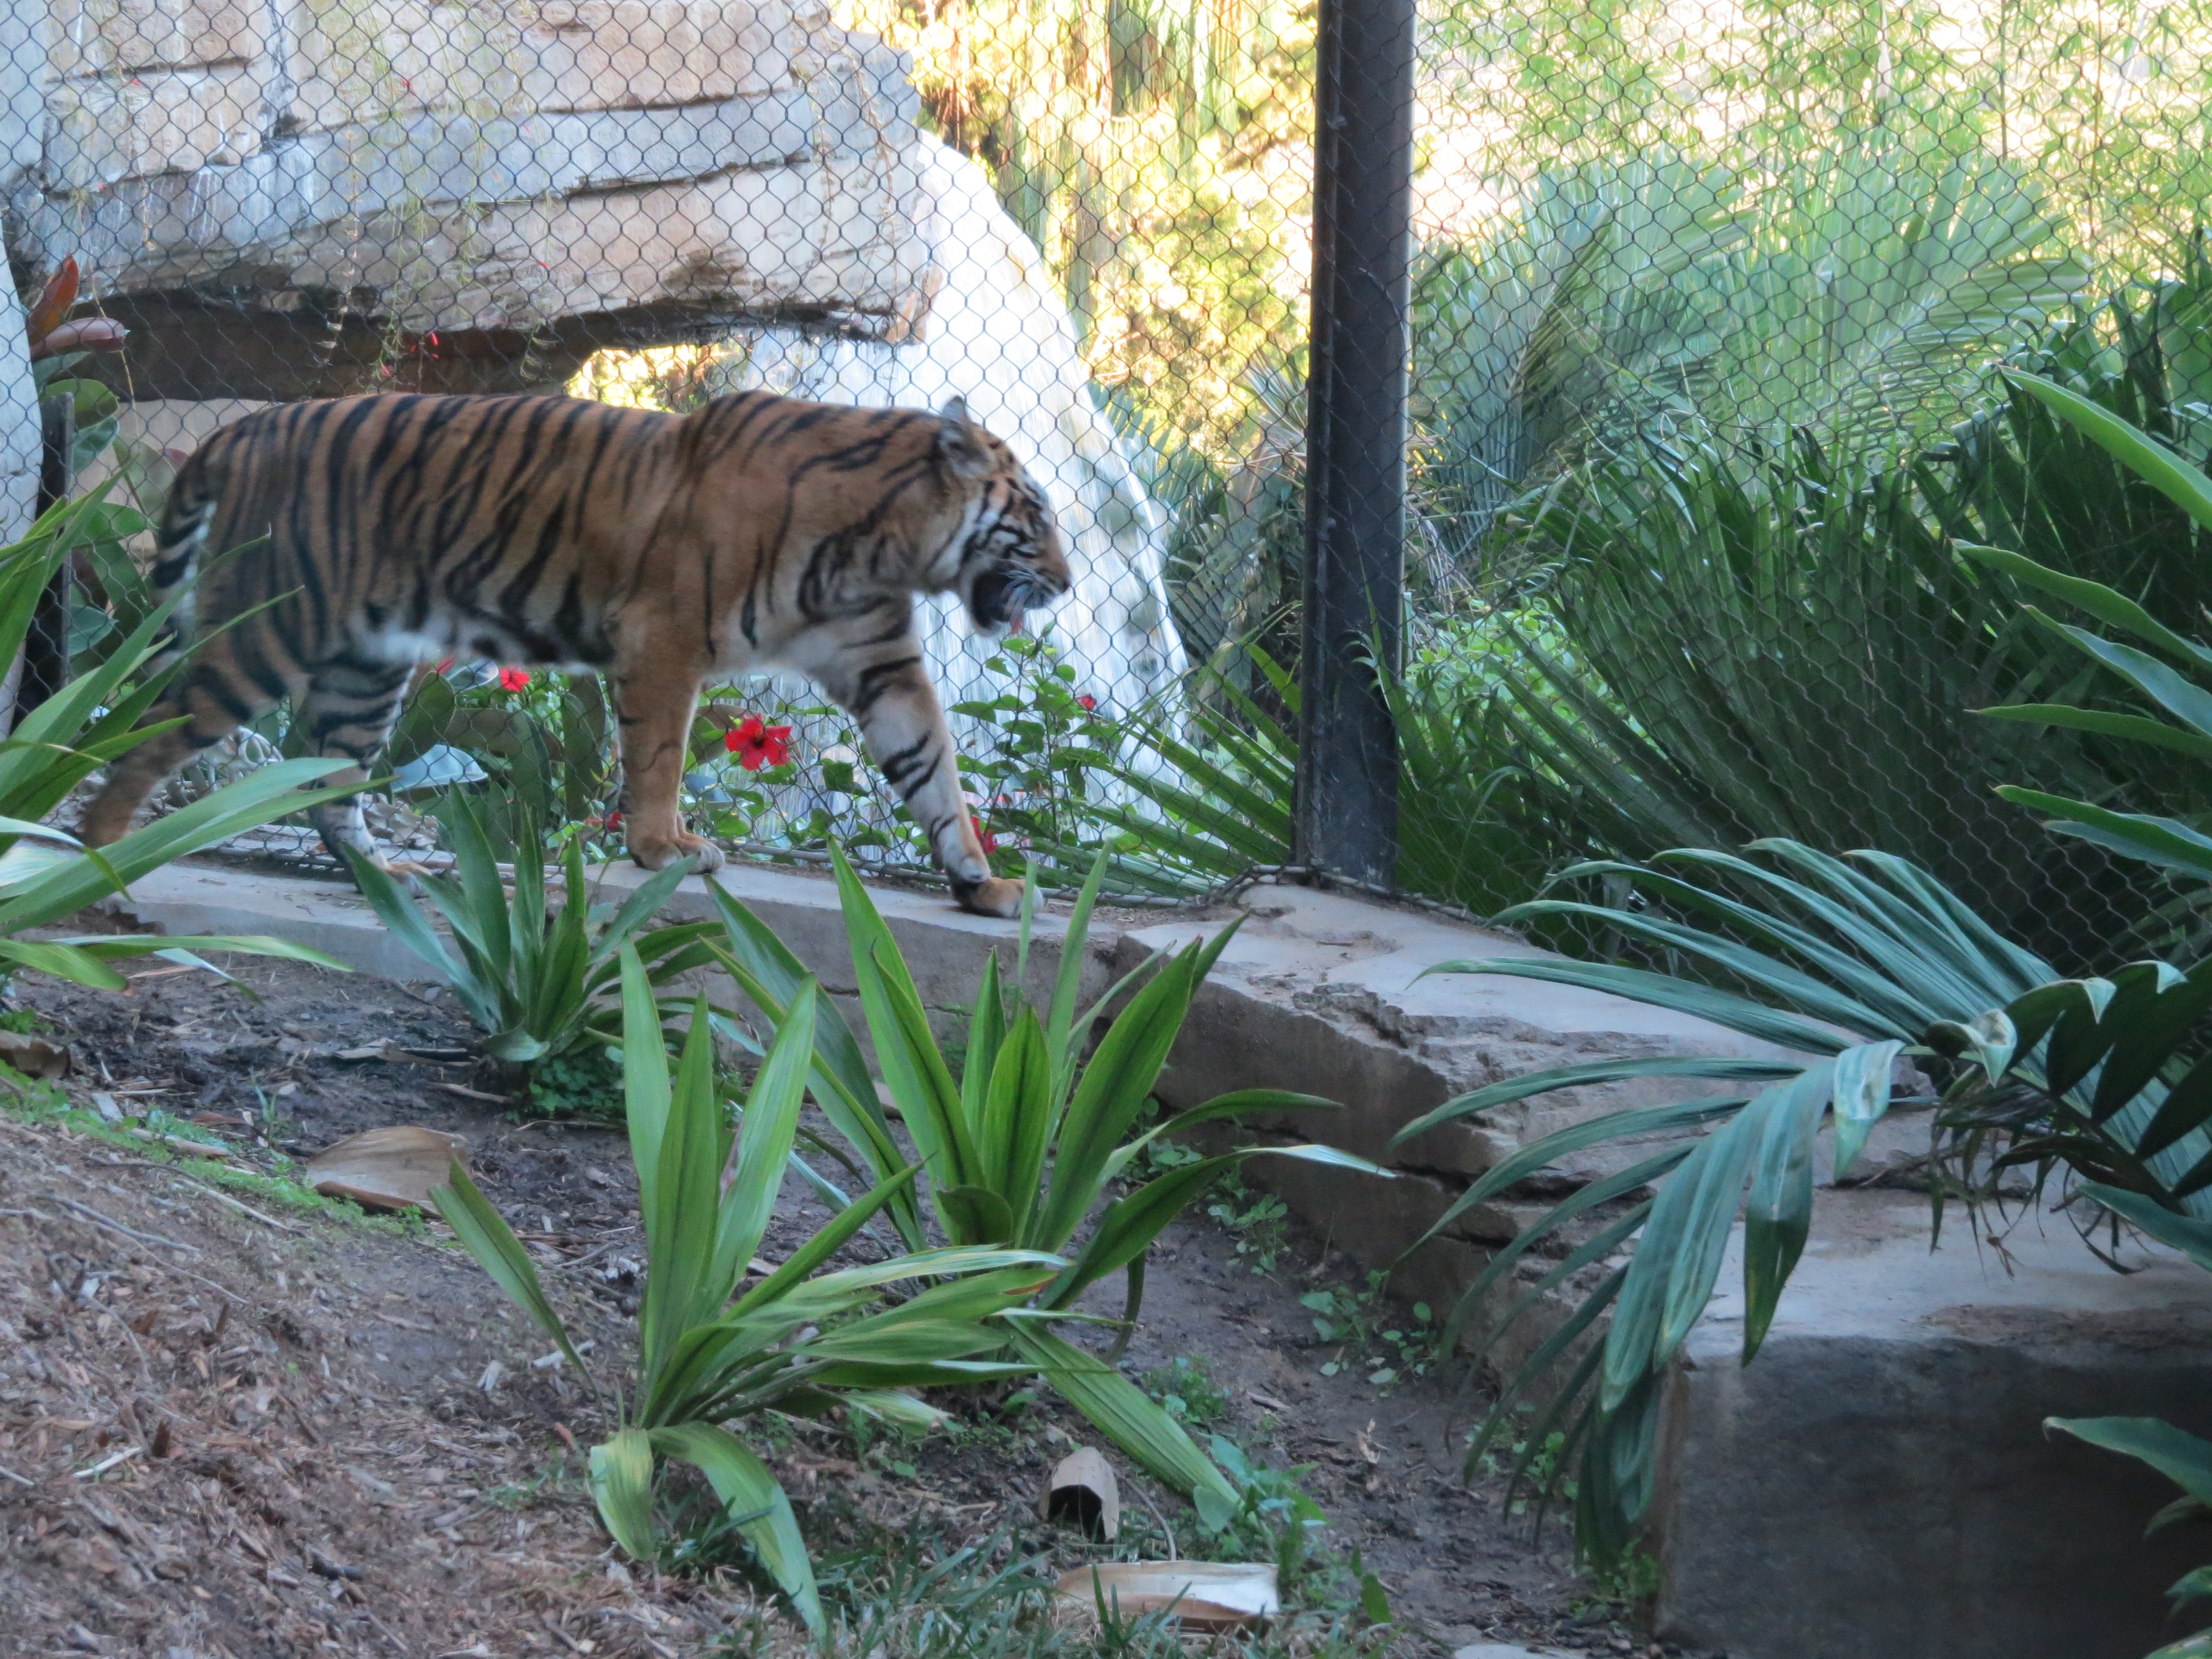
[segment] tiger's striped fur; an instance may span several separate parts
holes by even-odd
[[[1017,884],[992,877],[962,793],[951,738],[912,629],[913,595],[957,591],[978,629],[992,632],[1066,592],[1070,578],[1048,503],[1008,451],[954,404],[941,412],[865,410],[750,393],[718,399],[688,417],[553,396],[373,396],[295,404],[258,412],[219,432],[179,471],[159,527],[155,586],[179,591],[179,644],[198,648],[148,722],[185,720],[123,757],[85,817],[84,837],[96,846],[118,838],[152,789],[179,763],[289,696],[316,753],[354,761],[343,781],[363,781],[386,744],[416,665],[450,655],[606,673],[619,724],[628,849],[647,869],[688,855],[711,870],[722,854],[681,825],[678,795],[702,685],[769,667],[802,672],[851,714],[969,909],[1012,915]],[[314,809],[324,841],[374,856],[357,800]]]

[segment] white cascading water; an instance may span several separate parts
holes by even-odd
[[[1174,684],[1188,665],[1170,613],[1163,570],[1167,517],[1151,498],[1094,398],[1067,310],[1036,247],[1001,206],[981,166],[940,143],[923,142],[908,156],[941,281],[916,341],[902,344],[807,337],[792,329],[753,333],[750,358],[732,366],[728,382],[813,398],[869,405],[938,408],[955,395],[964,398],[971,416],[1006,443],[1048,493],[1067,547],[1075,586],[1056,606],[1032,620],[1079,673],[1076,690],[1097,697],[1102,711],[1127,712]],[[1005,688],[983,668],[992,646],[974,637],[955,599],[927,601],[921,623],[925,652],[945,702],[990,696]]]

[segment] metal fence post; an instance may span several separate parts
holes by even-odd
[[[1319,21],[1307,454],[1307,535],[1295,854],[1301,862],[1363,881],[1389,884],[1396,862],[1397,763],[1392,723],[1373,659],[1395,670],[1400,651],[1404,556],[1411,185],[1414,107],[1415,0],[1321,0]]]

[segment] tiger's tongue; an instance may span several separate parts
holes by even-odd
[[[1018,609],[1009,612],[1007,622],[1007,630],[1010,636],[1020,635],[1024,631],[1025,621],[1025,613]]]

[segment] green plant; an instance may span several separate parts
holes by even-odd
[[[1328,1109],[1332,1102],[1259,1089],[1226,1094],[1133,1133],[1201,981],[1234,930],[1142,963],[1085,1008],[1081,998],[1087,931],[1105,866],[1097,861],[1066,924],[1051,999],[1041,1015],[1025,999],[1036,890],[1031,870],[1010,984],[1003,981],[996,953],[987,958],[968,1023],[961,1075],[949,1067],[896,940],[842,852],[836,863],[860,1001],[884,1079],[927,1173],[929,1206],[945,1238],[962,1245],[1001,1244],[1074,1255],[1009,1326],[1012,1349],[1036,1364],[1080,1411],[1161,1480],[1194,1498],[1207,1524],[1219,1524],[1234,1496],[1177,1424],[1115,1368],[1048,1332],[1086,1287],[1118,1271],[1126,1276],[1123,1340],[1139,1314],[1146,1256],[1157,1234],[1212,1182],[1258,1152],[1372,1170],[1365,1162],[1326,1146],[1249,1147],[1182,1164],[1109,1200],[1109,1190],[1154,1141],[1255,1111]],[[856,1038],[833,1007],[815,1022],[814,1094],[835,1125],[880,1180],[902,1164]],[[714,886],[726,931],[728,970],[770,1023],[781,1030],[804,969],[756,915]],[[927,1238],[918,1206],[901,1198],[888,1212],[911,1249]],[[1092,1029],[1115,1003],[1121,1004],[1085,1062]]]
[[[1555,1289],[1576,1297],[1577,1310],[1514,1371],[1469,1450],[1474,1461],[1509,1427],[1532,1448],[1564,1431],[1583,1547],[1600,1560],[1617,1560],[1632,1544],[1649,1498],[1659,1382],[1711,1297],[1739,1208],[1744,1212],[1744,1360],[1755,1358],[1810,1228],[1814,1136],[1832,1123],[1837,1171],[1847,1171],[1891,1101],[1900,1060],[1941,1085],[1936,1225],[1948,1197],[1986,1205],[2011,1170],[2133,1194],[2126,1201],[2185,1215],[2212,1206],[2212,1089],[2190,1056],[2191,1027],[2212,1005],[2212,965],[2184,973],[2161,962],[2136,963],[2102,978],[2069,980],[2003,936],[1921,869],[1889,854],[1862,852],[1841,860],[1790,841],[1754,842],[1759,860],[1696,848],[1673,851],[1650,867],[1603,861],[1566,872],[1607,884],[1604,903],[1543,898],[1499,919],[1565,915],[1611,930],[1677,970],[1535,957],[1447,963],[1430,971],[1494,973],[1598,989],[1695,1016],[1811,1060],[1692,1056],[1597,1061],[1535,1072],[1451,1100],[1405,1129],[1399,1139],[1556,1089],[1638,1077],[1710,1084],[1680,1102],[1613,1113],[1532,1141],[1469,1187],[1437,1226],[1560,1159],[1605,1143],[1639,1141],[1626,1168],[1584,1186],[1498,1252],[1446,1322],[1447,1348],[1538,1247],[1553,1258],[1483,1329],[1474,1364]],[[1552,1402],[1523,1432],[1513,1407],[1555,1365],[1566,1368]],[[1633,1239],[1629,1264],[1608,1266]]]
[[[1027,1375],[1032,1367],[975,1358],[1004,1347],[1006,1334],[989,1322],[1066,1264],[1049,1252],[956,1246],[830,1273],[818,1270],[913,1178],[913,1167],[895,1170],[773,1270],[741,1291],[774,1209],[812,1066],[819,990],[811,979],[798,984],[734,1132],[714,1085],[711,1026],[704,997],[695,1005],[680,1063],[672,1081],[653,984],[635,945],[621,945],[619,963],[628,1120],[648,1259],[635,1383],[617,1402],[622,1427],[590,1453],[590,1485],[602,1519],[618,1544],[641,1560],[657,1553],[652,1486],[662,1456],[695,1464],[810,1629],[820,1631],[823,1619],[805,1548],[788,1499],[761,1460],[724,1424],[774,1412],[817,1415],[833,1407],[921,1424],[942,1415],[905,1390]],[[589,1374],[519,1240],[456,1161],[433,1199],[471,1254],[589,1380]],[[920,1279],[928,1286],[902,1302],[878,1307],[887,1286]]]
[[[2148,653],[2028,608],[2039,624],[2148,697],[2157,714],[2059,704],[2016,705],[1983,711],[1998,718],[2067,727],[2179,754],[2192,783],[2193,821],[2129,812],[2016,785],[2000,792],[2021,805],[2055,815],[2049,828],[2200,882],[2212,876],[2212,840],[2201,829],[2206,762],[2212,761],[2212,699],[2202,684],[2212,665],[2212,651],[2160,623],[2145,606],[2106,584],[2052,569],[2019,554],[1981,546],[1961,550],[2152,647]],[[2066,386],[2039,377],[2018,376],[2015,385],[2179,507],[2199,529],[2212,529],[2212,478],[2142,428]],[[2212,1514],[2212,1444],[2157,1419],[2052,1419],[2045,1425],[2146,1463],[2180,1485],[2185,1495],[2154,1516],[2148,1530]],[[2212,1183],[2212,1153],[2206,1154],[2166,1194],[2087,1182],[2082,1193],[2145,1233],[2212,1269],[2212,1227],[2201,1218]],[[2199,1106],[2198,1071],[2179,1076],[2132,1148],[2138,1156],[2179,1145],[2181,1134],[2212,1121],[2212,1110]],[[2177,1613],[2212,1593],[2212,1565],[2187,1573],[2169,1589]],[[2160,1649],[2154,1659],[2197,1659],[2212,1650],[2212,1628]]]
[[[1475,1460],[1483,1472],[1492,1475],[1511,1473],[1522,1488],[1543,1494],[1557,1490],[1571,1503],[1575,1496],[1575,1482],[1563,1474],[1566,1435],[1556,1429],[1543,1437],[1540,1444],[1524,1437],[1509,1440],[1501,1435],[1488,1441]],[[1509,1500],[1509,1510],[1516,1516],[1526,1512],[1528,1499],[1516,1495]]]
[[[1323,1376],[1335,1376],[1349,1364],[1366,1372],[1368,1382],[1386,1389],[1404,1376],[1425,1375],[1437,1349],[1432,1312],[1426,1303],[1416,1303],[1401,1316],[1387,1295],[1388,1273],[1370,1270],[1364,1287],[1329,1286],[1301,1295],[1300,1304],[1310,1311],[1317,1340],[1336,1352],[1319,1367]]]
[[[1194,1428],[1206,1428],[1225,1419],[1230,1410],[1229,1397],[1214,1381],[1205,1359],[1178,1356],[1167,1364],[1146,1371],[1138,1379],[1140,1387],[1177,1421]]]
[[[1248,1261],[1257,1274],[1273,1273],[1287,1245],[1287,1206],[1274,1194],[1253,1194],[1234,1176],[1224,1178],[1216,1187],[1217,1198],[1206,1206],[1206,1215],[1234,1237],[1233,1255],[1241,1261]]]
[[[856,1544],[823,1553],[818,1565],[824,1607],[844,1624],[852,1653],[894,1652],[917,1659],[974,1659],[984,1655],[1050,1654],[1057,1645],[1043,1628],[1051,1580],[1040,1571],[1041,1563],[1011,1534],[956,1547],[911,1528],[900,1533],[873,1529]],[[1003,1547],[1006,1559],[994,1566]]]
[[[1839,136],[1790,161],[1774,187],[1760,191],[1757,175],[1666,150],[1547,170],[1479,238],[1425,248],[1415,274],[1414,410],[1424,527],[1443,557],[1470,577],[1501,550],[1486,538],[1492,517],[1522,491],[1591,454],[1620,453],[1654,439],[1728,445],[1803,428],[1830,447],[1931,438],[1966,412],[1989,357],[2063,310],[2086,279],[2079,263],[2051,251],[2055,228],[2027,172],[1984,155],[1949,155],[1880,126]]]
[[[1139,712],[1123,723],[1130,754],[1108,769],[1139,804],[1102,805],[1100,817],[1120,833],[1111,843],[1110,872],[1118,884],[1139,891],[1191,892],[1290,860],[1298,689],[1290,673],[1255,646],[1243,653],[1286,712],[1287,722],[1273,714],[1218,667],[1202,667],[1190,678],[1181,720],[1162,711]]]
[[[2212,1443],[2158,1419],[2109,1417],[2098,1419],[2045,1419],[2045,1428],[2065,1432],[2089,1444],[2137,1459],[2175,1482],[2185,1494],[2152,1516],[2146,1536],[2179,1522],[2203,1520],[2212,1516]],[[2212,1595],[2212,1565],[2192,1569],[2168,1589],[2177,1619],[2191,1604]],[[2201,1659],[2212,1651],[2212,1626],[2160,1648],[2148,1659]],[[2200,1233],[2197,1242],[2199,1266],[2212,1266],[2202,1251],[2207,1237]]]
[[[165,611],[150,616],[96,666],[73,678],[19,720],[0,748],[0,968],[37,969],[97,988],[120,990],[125,982],[107,963],[148,953],[214,971],[194,950],[282,957],[340,968],[322,953],[268,938],[204,938],[187,945],[157,936],[100,935],[32,941],[18,935],[53,925],[161,866],[244,833],[343,790],[316,790],[315,781],[342,768],[331,761],[303,761],[263,769],[160,817],[100,849],[85,849],[67,833],[39,822],[91,773],[153,734],[137,725],[174,668],[155,661]],[[47,587],[100,501],[96,496],[58,503],[43,514],[23,539],[0,550],[0,662],[18,655]]]
[[[1005,837],[1040,851],[1079,847],[1097,820],[1093,777],[1111,726],[1097,714],[1097,698],[1084,690],[1075,665],[1065,660],[1047,632],[1008,637],[984,665],[1003,684],[995,696],[955,702],[951,711],[978,721],[979,738],[963,748],[962,773],[984,803],[976,815],[989,848]],[[997,855],[1002,866],[1017,859],[1010,846]]]
[[[562,1053],[547,1053],[530,1066],[526,1096],[531,1109],[549,1116],[574,1115],[581,1116],[620,1118],[623,1111],[623,1068],[618,1056],[607,1048],[586,1045]]]
[[[1250,1453],[1224,1434],[1210,1437],[1209,1451],[1216,1464],[1226,1474],[1237,1493],[1236,1507],[1224,1530],[1233,1547],[1256,1548],[1275,1557],[1280,1580],[1295,1580],[1305,1570],[1316,1534],[1328,1525],[1326,1516],[1301,1486],[1302,1477],[1310,1473],[1314,1465],[1278,1468]]]
[[[609,1000],[620,977],[618,953],[633,945],[655,988],[714,958],[704,940],[714,924],[689,924],[641,933],[689,870],[684,864],[654,873],[618,907],[592,904],[580,842],[572,836],[564,846],[562,902],[557,914],[549,911],[542,845],[535,822],[526,817],[514,849],[512,901],[481,816],[467,796],[447,796],[442,821],[456,859],[453,875],[422,878],[428,896],[450,928],[458,959],[391,874],[356,855],[350,859],[363,895],[394,936],[436,971],[485,1035],[483,1051],[493,1059],[518,1066],[579,1053],[614,1040],[614,1017]]]
[[[2024,757],[2048,775],[2094,776],[2071,739],[2051,741],[1972,718],[1974,707],[2045,694],[2058,679],[2002,584],[1961,561],[1920,512],[1911,474],[1901,469],[1861,471],[1805,437],[1749,461],[1714,447],[1653,448],[1567,479],[1529,510],[1528,522],[1565,565],[1544,603],[1573,653],[1565,659],[1532,636],[1517,635],[1522,663],[1500,677],[1510,704],[1504,727],[1523,747],[1534,787],[1571,845],[1641,858],[1669,846],[1735,847],[1755,835],[1781,835],[1832,851],[1870,845],[1911,857],[2003,916],[2027,910],[2049,887],[2039,839],[1989,788]],[[1984,849],[2011,845],[2027,855],[1992,860]]]

